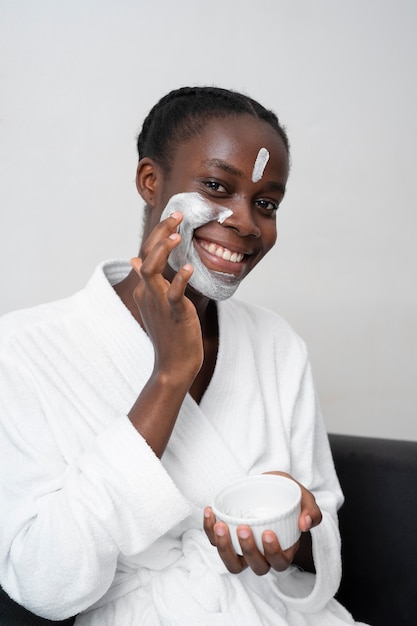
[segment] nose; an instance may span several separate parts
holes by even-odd
[[[245,197],[236,199],[233,203],[228,203],[228,206],[234,213],[224,221],[223,226],[234,229],[241,237],[252,237],[257,238],[261,236],[261,231],[255,220],[254,209],[250,202]]]

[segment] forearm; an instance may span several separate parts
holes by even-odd
[[[171,374],[162,374],[155,371],[146,384],[129,412],[128,416],[133,425],[159,458],[161,458],[174,428],[181,406],[193,379],[176,377]]]
[[[56,462],[40,469],[41,459],[35,457],[19,464],[16,469],[14,479],[17,486],[1,499],[1,510],[5,527],[1,537],[0,570],[2,583],[8,593],[22,604],[46,617],[60,619],[83,610],[102,595],[113,578],[119,554],[139,554],[189,514],[188,504],[147,443],[138,435],[126,417],[121,417],[99,435],[70,468]],[[16,491],[22,483],[22,493]]]

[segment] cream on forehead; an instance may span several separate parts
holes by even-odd
[[[259,151],[253,168],[252,177],[252,182],[258,182],[262,177],[266,166],[269,159],[269,152],[266,148],[262,147]]]

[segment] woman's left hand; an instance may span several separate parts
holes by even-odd
[[[257,575],[265,575],[271,568],[277,571],[283,571],[288,568],[295,559],[300,546],[300,540],[292,546],[286,550],[282,550],[275,533],[269,530],[264,531],[262,538],[264,554],[257,547],[250,526],[242,525],[238,527],[237,532],[243,555],[241,556],[236,553],[231,542],[229,529],[226,523],[216,520],[214,513],[210,507],[206,507],[204,513],[204,529],[212,545],[216,546],[219,554],[227,569],[232,573],[239,573],[249,566]],[[298,522],[300,530],[305,533],[321,522],[322,516],[321,512],[312,493],[295,480],[302,490],[301,505],[301,511]],[[291,476],[283,472],[267,472],[273,474],[282,475],[294,480]]]

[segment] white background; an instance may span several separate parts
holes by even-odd
[[[65,296],[82,287],[98,262],[106,258],[135,256],[139,245],[142,203],[135,192],[135,137],[148,110],[166,92],[181,85],[212,84],[244,91],[277,112],[288,131],[292,146],[292,170],[287,197],[279,212],[279,244],[238,290],[240,298],[256,301],[284,315],[307,342],[329,431],[417,440],[416,319],[416,231],[417,3],[413,0],[226,0],[197,1],[83,0],[0,0],[0,272],[1,288],[0,313]]]

